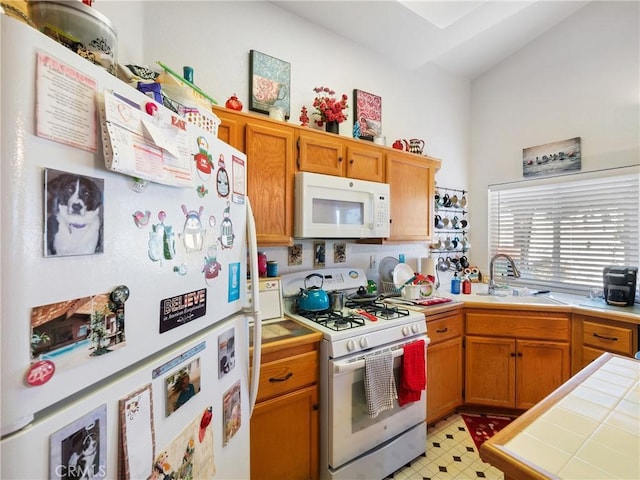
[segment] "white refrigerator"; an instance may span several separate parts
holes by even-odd
[[[255,298],[250,312],[246,307],[247,263],[257,272],[255,229],[246,190],[246,156],[218,139],[209,126],[186,121],[140,92],[36,30],[12,18],[0,14],[0,128],[0,247],[2,258],[0,285],[1,408],[0,479],[88,478],[249,478],[249,419],[255,400],[259,364],[249,367],[249,319],[255,319],[256,361],[260,358],[260,321]]]

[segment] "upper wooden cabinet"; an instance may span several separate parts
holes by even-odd
[[[384,182],[384,155],[381,149],[368,145],[363,145],[347,144],[346,177],[357,179],[380,182]]]
[[[297,168],[302,171],[338,176],[370,181],[384,182],[384,156],[382,150],[378,147],[359,140],[353,141],[347,138],[306,129],[300,129],[297,142],[298,146]]]
[[[256,225],[258,244],[270,246],[291,245],[293,240],[293,199],[294,177],[294,128],[278,122],[224,109],[215,108],[215,112],[222,121],[217,133],[219,138],[247,154],[248,163],[247,174],[247,193],[253,209]]]
[[[345,162],[344,153],[345,147],[339,136],[333,134],[333,136],[313,131],[309,129],[305,129],[299,133],[297,140],[298,152],[297,166],[300,171],[303,171],[336,176],[344,176],[344,166]]]
[[[386,155],[386,176],[385,181],[390,184],[391,214],[391,220],[390,241],[427,241],[431,239],[433,226],[432,222],[433,214],[433,195],[435,180],[435,173],[441,163],[434,159],[406,153],[400,151],[396,152],[389,151]]]
[[[252,204],[256,221],[258,244],[268,246],[284,246],[293,244],[294,179],[296,171],[303,171],[370,181],[390,183],[391,196],[391,236],[388,240],[394,242],[429,241],[432,235],[433,199],[436,172],[440,167],[440,160],[391,149],[365,141],[319,131],[220,107],[214,107],[214,111],[221,120],[217,137],[248,155],[247,192]]]

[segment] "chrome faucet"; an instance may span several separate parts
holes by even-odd
[[[490,276],[488,290],[488,295],[495,295],[496,285],[494,278],[494,263],[496,259],[500,258],[504,258],[510,263],[514,277],[519,278],[520,276],[520,272],[516,266],[513,258],[506,254],[500,254],[500,253],[493,256],[490,261]]]

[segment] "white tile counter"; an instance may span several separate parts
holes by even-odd
[[[480,449],[481,458],[505,473],[505,480],[550,479],[608,479],[640,479],[640,361],[607,353],[590,364],[547,397],[486,442]]]

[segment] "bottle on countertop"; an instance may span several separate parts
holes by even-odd
[[[460,279],[457,275],[457,271],[451,280],[451,286],[450,291],[451,289],[451,294],[460,294],[461,292],[461,283]]]
[[[462,293],[465,294],[471,294],[471,290],[472,286],[469,277],[465,275],[462,282]]]

